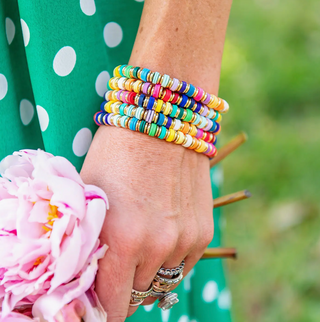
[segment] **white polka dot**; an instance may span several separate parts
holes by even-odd
[[[43,132],[47,129],[49,122],[49,117],[47,112],[42,106],[38,105],[36,107],[41,130]]]
[[[185,291],[190,291],[191,289],[191,278],[193,277],[194,273],[194,269],[193,269],[184,277],[183,282],[184,280],[184,287]]]
[[[9,45],[11,44],[15,35],[15,26],[13,22],[10,18],[7,17],[5,21],[6,32],[7,40]]]
[[[53,62],[53,68],[56,74],[63,77],[69,75],[72,71],[73,70],[76,63],[76,55],[75,51],[72,47],[68,46],[65,46],[60,49],[55,56]]]
[[[30,123],[34,115],[34,108],[32,104],[29,100],[25,99],[22,99],[20,103],[20,115],[22,123],[26,126],[27,125]]]
[[[152,304],[143,306],[143,307],[146,312],[150,312],[154,307],[154,303]]]
[[[24,20],[22,18],[21,20],[21,24],[23,36],[25,48],[27,46],[30,40],[30,31],[28,26]]]
[[[92,132],[87,128],[82,128],[82,129],[78,131],[73,141],[73,146],[72,144],[73,151],[76,156],[81,157],[85,155],[88,151],[92,140]]]
[[[189,317],[186,315],[184,315],[180,317],[178,321],[179,322],[189,322]]]
[[[161,314],[162,322],[168,322],[169,320],[170,314],[170,310],[164,310],[166,311],[161,310]]]
[[[103,33],[104,39],[105,42],[108,47],[115,47],[119,45],[122,39],[123,35],[122,29],[121,29],[120,25],[114,22],[110,22],[105,25]]]
[[[208,282],[207,282],[203,290],[202,295],[204,301],[210,303],[208,302],[212,302],[217,298],[218,294],[218,287],[216,282],[214,281],[210,281]]]
[[[227,289],[225,289],[221,291],[218,298],[218,306],[222,309],[226,310],[231,308],[231,294],[229,290]]]
[[[96,11],[95,1],[93,0],[80,0],[80,6],[83,13],[89,16],[92,16]]]
[[[95,83],[95,87],[96,91],[99,96],[103,97],[105,93],[107,90],[107,84],[110,78],[110,76],[108,72],[106,71],[102,71],[98,76]]]
[[[0,74],[0,100],[1,100],[6,96],[8,89],[8,83],[6,77],[2,74]]]

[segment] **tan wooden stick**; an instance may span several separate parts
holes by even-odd
[[[242,190],[244,191],[241,191],[224,196],[217,198],[213,200],[214,204],[214,208],[216,208],[229,204],[245,199],[249,198],[251,197],[251,193],[247,190]]]
[[[247,137],[246,133],[242,132],[220,149],[219,148],[217,156],[213,158],[210,162],[210,167],[212,167],[214,166],[235,150],[245,142],[247,141]]]
[[[216,258],[231,258],[236,259],[237,257],[237,252],[235,248],[207,248],[203,255],[201,259]]]

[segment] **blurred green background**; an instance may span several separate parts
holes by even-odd
[[[233,313],[235,322],[252,321],[267,322],[271,321],[318,322],[320,318],[320,200],[319,196],[320,174],[320,2],[316,0],[243,0],[234,2],[231,11],[223,60],[220,93],[230,103],[230,111],[223,119],[223,129],[219,143],[224,144],[242,130],[249,134],[248,142],[222,162],[224,174],[222,195],[248,188],[254,196],[250,199],[224,208],[224,245],[237,247],[240,258],[236,261],[227,260],[229,283],[233,298]]]

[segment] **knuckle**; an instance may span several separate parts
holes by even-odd
[[[207,247],[211,242],[213,238],[214,233],[214,229],[212,225],[209,225],[205,227],[201,235],[201,241],[200,243],[203,247]]]
[[[194,226],[184,230],[184,231],[179,243],[179,251],[184,252],[182,253],[187,253],[192,249],[193,249],[196,244],[197,244],[198,240],[199,231],[198,230],[197,225],[194,225]]]
[[[155,253],[160,257],[165,257],[171,253],[176,248],[178,237],[178,233],[175,229],[171,228],[166,228],[168,229],[164,229],[158,237],[153,239],[151,246],[153,250],[153,253]]]

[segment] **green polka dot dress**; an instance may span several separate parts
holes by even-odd
[[[40,148],[56,155],[61,155],[67,158],[80,170],[94,134],[97,128],[93,120],[93,115],[98,109],[114,66],[128,62],[138,27],[143,5],[143,1],[131,0],[114,1],[108,0],[54,0],[50,1],[36,0],[0,0],[0,138],[0,157],[2,158],[16,150],[28,148],[35,149]],[[161,311],[155,305],[140,307],[135,315],[126,320],[133,322],[227,322],[231,320],[230,315],[231,296],[225,281],[222,260],[201,260],[178,287],[180,301],[171,311]],[[220,212],[214,210],[215,236],[210,246],[220,246]],[[211,171],[213,195],[217,196],[217,187],[222,177],[220,168]],[[127,12],[130,13],[130,19],[123,19]]]

